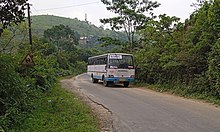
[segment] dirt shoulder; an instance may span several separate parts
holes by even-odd
[[[96,117],[98,118],[99,122],[100,131],[103,132],[112,132],[113,130],[113,125],[112,112],[107,108],[101,104],[97,102],[96,102],[89,97],[86,93],[76,86],[75,85],[74,83],[75,77],[74,78],[66,79],[60,81],[61,83],[62,88],[63,88],[71,92],[72,92],[77,95],[79,99],[86,103],[92,110]]]

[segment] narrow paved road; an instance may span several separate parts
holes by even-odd
[[[215,106],[197,101],[190,100],[179,97],[174,96],[160,93],[149,90],[142,89],[130,87],[131,88],[126,88],[118,86],[110,87],[104,87],[101,83],[97,84],[93,84],[90,79],[88,75],[84,74],[77,77],[73,83],[74,87],[80,88],[83,92],[93,100],[104,105],[106,107],[113,113],[113,122],[114,130],[118,132],[220,132],[220,108],[216,108]]]

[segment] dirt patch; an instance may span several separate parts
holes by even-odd
[[[76,94],[80,100],[84,101],[90,107],[97,118],[98,118],[99,122],[100,132],[112,132],[113,130],[113,125],[112,112],[107,108],[103,105],[93,100],[82,90],[76,86],[75,87],[74,82],[75,78],[69,78],[71,79],[67,79],[61,80],[61,86],[67,90]]]

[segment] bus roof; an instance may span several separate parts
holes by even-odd
[[[89,59],[93,58],[106,56],[114,54],[119,55],[127,55],[134,56],[132,54],[122,53],[108,53],[106,54],[105,54],[94,56],[87,58]]]

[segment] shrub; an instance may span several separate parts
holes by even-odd
[[[0,122],[0,126],[4,129],[10,128],[11,127],[15,124],[20,124],[23,119],[25,113],[29,110],[30,104],[30,99],[28,95],[30,92],[29,93],[29,88],[27,86],[28,82],[23,78],[19,76],[19,74],[15,71],[16,65],[14,62],[16,62],[11,56],[7,55],[0,55],[0,68],[1,66],[0,73]]]
[[[220,39],[218,39],[218,40],[213,47],[211,52],[209,56],[209,62],[208,75],[211,86],[212,93],[219,99],[220,99]]]

